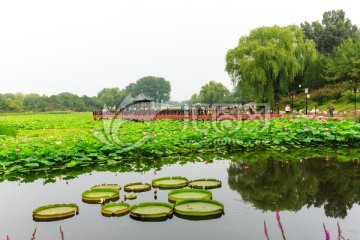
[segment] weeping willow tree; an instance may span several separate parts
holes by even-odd
[[[286,94],[289,90],[290,85],[296,76],[303,76],[307,65],[316,60],[316,50],[313,40],[305,40],[301,29],[295,25],[284,27],[275,26],[269,27],[260,27],[251,31],[249,35],[240,38],[238,46],[228,51],[226,57],[226,70],[230,76],[233,83],[238,85],[242,90],[255,99],[260,100],[267,99],[271,104],[278,102],[282,94]]]

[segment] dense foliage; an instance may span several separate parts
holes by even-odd
[[[353,38],[358,37],[360,33],[358,28],[356,25],[352,24],[351,20],[345,17],[345,12],[342,10],[332,10],[324,13],[323,18],[321,24],[318,20],[311,23],[307,22],[302,23],[301,27],[305,34],[305,39],[311,39],[315,41],[317,50],[323,54],[328,54],[330,53],[345,40],[349,38]]]
[[[199,103],[207,104],[210,106],[213,104],[225,103],[229,103],[230,91],[221,83],[216,82],[214,81],[210,81],[210,82],[202,86],[200,91],[199,94],[194,94],[191,98],[189,102],[190,104],[194,104]]]
[[[285,94],[296,76],[303,75],[305,70],[305,64],[309,64],[315,60],[316,56],[316,51],[313,41],[304,40],[303,33],[300,28],[294,25],[284,27],[275,26],[271,27],[260,27],[252,30],[248,36],[244,36],[240,38],[238,46],[229,50],[226,56],[226,70],[232,79],[233,83],[238,84],[239,88],[246,92],[250,91],[254,97],[259,101],[266,99],[271,103],[278,102],[281,95]]]
[[[110,121],[112,120],[96,121],[92,120],[91,114],[83,113],[84,114],[41,115],[5,116],[0,117],[0,122],[18,130],[18,137],[0,136],[0,174],[10,174],[18,172],[29,173],[36,171],[54,171],[94,165],[121,166],[132,168],[129,164],[152,166],[153,160],[163,157],[171,157],[184,156],[194,153],[238,151],[268,150],[285,151],[289,148],[304,146],[356,146],[360,140],[360,124],[353,121],[329,122],[317,121],[313,119],[286,119],[238,121],[192,121],[164,120],[145,122],[136,122],[120,120]]]

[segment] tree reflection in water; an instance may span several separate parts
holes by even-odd
[[[256,161],[247,168],[244,167],[248,164],[243,161],[231,163],[228,172],[228,181],[230,188],[240,193],[244,201],[251,203],[257,208],[266,211],[298,211],[304,206],[324,207],[326,216],[337,218],[345,218],[348,210],[352,208],[353,204],[360,204],[360,167],[359,160],[355,160],[343,163],[335,159],[323,158],[312,158],[289,162],[276,160],[270,157],[266,160]]]

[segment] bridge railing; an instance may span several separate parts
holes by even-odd
[[[263,113],[256,113],[252,111],[246,110],[239,108],[193,108],[185,110],[181,109],[174,109],[168,108],[170,109],[163,109],[159,110],[151,109],[135,109],[127,110],[129,109],[124,109],[120,111],[115,111],[93,110],[93,118],[121,118],[122,116],[126,117],[137,116],[139,117],[144,116],[203,116],[211,116],[218,117],[224,115],[246,115],[265,114]],[[274,113],[271,110],[270,113]]]

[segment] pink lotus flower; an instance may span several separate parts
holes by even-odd
[[[155,137],[158,135],[155,133],[152,135]]]
[[[267,240],[269,240],[270,239],[268,233],[268,232],[265,221],[264,222],[264,233]]]
[[[15,152],[20,152],[20,149],[19,148],[15,148]]]
[[[325,236],[326,237],[325,240],[330,240],[330,232],[326,229],[325,224],[323,224]]]
[[[284,231],[280,218],[280,213],[278,212],[276,212],[276,221],[277,219],[279,229],[280,229],[284,240],[286,240],[285,233],[284,235]]]
[[[242,168],[247,169],[250,167],[248,166],[247,165]]]
[[[36,227],[33,233],[30,238],[30,240],[35,240],[35,237],[37,228]]]
[[[340,227],[339,222],[337,222],[338,230],[338,240],[345,240],[345,239],[342,235],[342,231]]]
[[[60,229],[61,239],[64,240],[64,233],[60,225]]]
[[[143,132],[143,136],[146,136],[148,134],[145,132]]]
[[[326,161],[329,161],[330,159],[327,155],[325,158]]]
[[[205,164],[208,164],[208,161],[204,161]]]
[[[282,229],[282,225],[280,219],[280,213],[278,212],[276,212],[276,219],[278,223],[278,227],[281,229]]]

